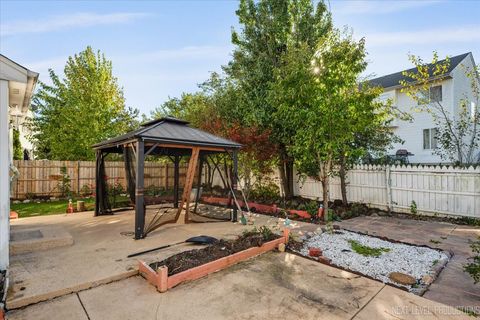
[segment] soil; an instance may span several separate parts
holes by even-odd
[[[0,302],[5,302],[3,301],[5,290],[5,279],[6,271],[2,270],[1,272],[0,270]]]
[[[229,241],[225,240],[220,240],[217,242],[204,248],[191,250],[179,253],[161,261],[152,263],[149,265],[153,270],[157,270],[161,266],[168,266],[168,275],[170,276],[181,272],[207,263],[233,254],[247,249],[253,247],[260,246],[264,243],[281,237],[272,233],[264,234],[257,232],[248,232],[234,240]]]

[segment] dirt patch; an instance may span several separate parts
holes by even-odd
[[[217,242],[204,248],[191,250],[179,253],[161,261],[152,263],[149,265],[153,270],[157,270],[159,267],[164,266],[168,267],[168,275],[170,276],[184,271],[207,263],[236,253],[252,247],[259,247],[264,243],[281,237],[273,233],[267,228],[261,226],[260,230],[255,229],[251,231],[246,232],[234,240],[220,240]]]

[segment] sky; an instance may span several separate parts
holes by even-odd
[[[11,59],[32,70],[40,73],[40,80],[49,83],[48,68],[61,74],[67,58],[89,46],[102,51],[113,64],[113,71],[124,91],[127,106],[137,108],[147,115],[170,97],[178,97],[183,92],[197,91],[197,85],[208,79],[210,72],[217,71],[231,59],[231,28],[239,29],[235,11],[239,4],[235,1],[163,1],[157,0],[105,1],[46,1],[0,0],[0,52]],[[328,4],[333,16],[335,26],[339,28],[350,27],[356,39],[365,38],[369,64],[364,76],[371,77],[380,76],[413,67],[408,60],[409,53],[421,56],[428,62],[434,50],[442,57],[472,52],[478,64],[480,60],[480,22],[477,17],[480,10],[480,0],[431,1],[427,0],[408,1],[404,0],[386,1],[338,1],[330,0]]]

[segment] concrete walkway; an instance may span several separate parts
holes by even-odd
[[[346,220],[340,223],[342,228],[371,234],[413,244],[430,246],[451,252],[453,256],[439,276],[430,286],[423,297],[452,306],[465,306],[476,307],[480,311],[480,284],[475,285],[471,276],[463,271],[463,266],[471,255],[470,242],[476,240],[480,234],[480,228],[478,227],[456,225],[448,223],[421,221],[388,217],[376,217],[368,216]]]
[[[172,320],[181,319],[312,319],[466,319],[470,318],[457,310],[394,288],[375,281],[287,253],[268,253],[196,281],[180,285],[163,294],[159,293],[143,279],[137,276],[52,300],[9,312],[8,319],[69,320],[166,319]]]
[[[46,227],[58,227],[73,238],[73,245],[42,251],[18,254],[11,257],[10,280],[12,285],[7,297],[8,319],[207,319],[286,319],[366,319],[377,318],[408,319],[432,317],[444,319],[453,314],[457,318],[464,317],[454,309],[366,278],[293,255],[272,253],[251,260],[197,281],[181,285],[164,294],[160,294],[137,274],[137,258],[125,258],[128,254],[184,240],[195,235],[206,234],[221,238],[234,237],[250,227],[228,222],[162,226],[143,240],[135,241],[129,232],[133,231],[134,216],[132,212],[125,212],[112,216],[94,217],[92,212],[21,219],[12,221],[12,230],[16,232]],[[343,227],[377,234],[408,242],[432,245],[429,239],[438,239],[461,259],[470,254],[467,242],[475,237],[479,230],[446,224],[436,224],[387,218],[362,217],[343,222]],[[479,306],[478,287],[473,286],[473,281],[458,268],[462,261],[452,262],[433,285],[425,297],[454,306]],[[140,256],[147,262],[158,261],[176,253],[191,249],[191,245],[179,245],[167,249]],[[254,224],[274,226],[279,220],[266,216],[257,216]],[[303,232],[317,229],[318,225],[292,222],[293,229]]]

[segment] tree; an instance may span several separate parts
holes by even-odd
[[[23,160],[23,151],[20,139],[20,133],[18,129],[13,129],[13,159],[16,160]]]
[[[233,59],[224,69],[239,91],[237,103],[241,107],[238,119],[240,123],[249,125],[254,124],[258,127],[269,132],[271,141],[277,151],[277,163],[285,197],[290,198],[293,194],[293,157],[289,151],[295,130],[288,118],[284,118],[279,115],[276,95],[284,95],[275,89],[281,79],[276,76],[278,69],[282,68],[286,56],[290,50],[295,50],[296,45],[301,45],[313,51],[317,44],[331,28],[332,22],[324,2],[320,0],[315,9],[311,0],[290,0],[286,1],[268,0],[257,1],[251,0],[242,0],[236,13],[242,26],[240,32],[233,30],[232,35],[232,42],[235,46],[233,54]]]
[[[91,160],[95,158],[95,154],[91,146],[100,141],[126,132],[135,128],[138,124],[135,119],[138,114],[137,110],[125,107],[123,92],[112,73],[112,64],[99,50],[96,54],[90,46],[85,50],[68,58],[64,71],[65,78],[61,79],[51,68],[49,73],[52,84],[40,83],[32,105],[34,112],[34,116],[30,124],[33,140],[36,145],[37,157],[58,160]]]
[[[426,63],[419,57],[412,55],[408,57],[417,69],[412,72],[407,71],[403,74],[411,79],[401,82],[403,91],[418,104],[412,107],[415,112],[425,112],[431,115],[436,128],[436,136],[438,147],[434,149],[434,153],[445,159],[457,164],[467,165],[480,161],[475,152],[480,147],[480,91],[479,66],[459,65],[470,83],[468,91],[462,93],[463,98],[459,99],[454,106],[454,112],[440,99],[432,89],[440,84],[450,70],[450,61],[448,57],[442,61],[438,61],[438,54],[434,51],[432,62]]]
[[[334,171],[334,166],[342,156],[347,156],[350,151],[349,146],[354,144],[357,132],[364,133],[367,125],[374,118],[380,104],[372,103],[378,95],[377,91],[358,87],[358,75],[366,69],[364,40],[354,41],[350,35],[344,36],[337,30],[333,30],[318,44],[318,48],[313,57],[305,46],[299,48],[292,54],[287,56],[284,73],[278,89],[283,88],[283,97],[278,101],[284,117],[290,118],[297,129],[290,149],[295,158],[295,164],[301,174],[315,178],[321,182],[323,191],[323,203],[326,213],[324,218],[328,218],[328,206],[329,180]]]

